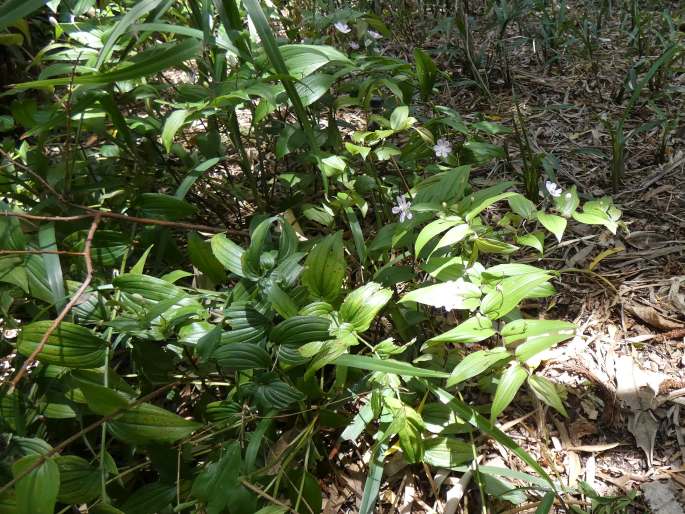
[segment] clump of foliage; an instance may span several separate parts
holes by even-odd
[[[2,177],[0,283],[4,361],[10,369],[0,399],[4,439],[0,512],[50,513],[85,504],[94,513],[228,512],[233,513],[320,512],[321,496],[318,471],[335,444],[365,443],[372,454],[360,512],[374,510],[387,450],[400,451],[407,462],[458,470],[475,462],[474,436],[485,433],[522,459],[536,476],[495,468],[481,468],[477,485],[494,500],[518,498],[506,478],[523,480],[548,508],[565,494],[536,461],[496,427],[496,420],[522,390],[565,417],[564,392],[536,372],[541,353],[576,333],[570,322],[529,317],[521,304],[551,297],[563,272],[519,262],[562,240],[569,221],[616,232],[621,214],[608,197],[582,201],[574,187],[563,189],[549,177],[524,188],[511,181],[486,182],[471,175],[473,168],[507,156],[501,141],[511,130],[490,120],[466,121],[453,109],[428,103],[441,73],[426,52],[415,52],[413,63],[381,54],[377,44],[390,33],[378,17],[349,9],[314,17],[302,32],[277,10],[264,11],[258,0],[186,2],[151,0],[112,3],[8,1],[0,9],[0,29],[16,63],[30,51],[30,72],[39,76],[11,86],[0,121]],[[345,115],[353,110],[370,114],[364,125]]]

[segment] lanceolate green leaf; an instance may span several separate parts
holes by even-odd
[[[211,245],[213,253],[220,263],[228,270],[240,277],[245,277],[242,265],[242,256],[245,251],[244,249],[229,239],[223,234],[216,234],[211,240]]]
[[[293,105],[295,112],[309,143],[310,147],[314,152],[318,152],[319,147],[310,122],[300,97],[295,89],[294,84],[275,38],[262,9],[259,0],[243,0],[243,5],[247,11],[263,44],[267,57],[276,71]]]
[[[94,368],[104,365],[106,342],[93,334],[90,330],[69,322],[62,322],[54,332],[48,337],[47,342],[37,357],[40,362],[74,368]],[[38,347],[41,339],[53,322],[47,320],[35,322],[24,327],[19,336],[16,346],[20,354],[28,356]]]
[[[97,414],[105,416],[119,413],[107,425],[114,435],[121,440],[130,444],[171,444],[187,436],[201,426],[195,422],[187,420],[163,408],[147,403],[133,405],[133,400],[125,397],[113,390],[91,384],[80,382],[79,386],[87,401],[89,408]]]
[[[220,345],[213,353],[212,359],[216,361],[219,367],[229,370],[268,369],[272,363],[269,355],[260,345],[253,343],[243,343],[238,342]]]
[[[520,275],[507,278],[496,285],[495,290],[487,294],[483,299],[480,306],[480,312],[493,319],[498,319],[505,315],[515,308],[528,295],[532,289],[549,281],[552,277],[545,273],[531,273],[526,275]]]
[[[528,375],[527,371],[518,363],[514,363],[500,377],[498,386],[496,390],[491,409],[491,421],[494,421],[497,417],[511,402],[523,383],[526,379]]]
[[[560,396],[554,384],[546,378],[539,375],[531,375],[528,379],[528,385],[534,393],[541,401],[555,409],[564,416],[569,417]]]
[[[155,47],[140,54],[131,60],[129,64],[123,65],[107,72],[82,75],[71,77],[33,81],[14,85],[18,89],[42,88],[54,86],[67,85],[71,83],[77,84],[96,85],[135,79],[152,75],[170,67],[180,65],[185,61],[196,57],[200,51],[202,43],[193,39],[189,39],[180,43]]]
[[[443,342],[460,343],[472,343],[481,341],[490,337],[496,333],[493,327],[492,319],[479,315],[472,317],[450,330],[444,333],[429,339],[427,343],[439,343]]]
[[[317,243],[307,256],[301,278],[303,284],[310,292],[316,298],[331,302],[335,301],[340,295],[345,274],[345,266],[344,251],[341,231],[328,236]]]
[[[60,485],[60,474],[58,466],[53,459],[47,459],[27,474],[18,480],[16,484],[16,496],[17,514],[53,514]],[[28,455],[16,461],[12,466],[12,472],[15,478],[19,477],[35,465],[43,457],[40,455]]]
[[[60,312],[65,302],[65,296],[64,280],[59,255],[46,253],[41,255],[45,266],[48,282],[53,296],[53,300],[56,311]],[[43,223],[39,229],[38,240],[41,249],[56,251],[57,249],[55,230],[54,223]]]
[[[385,305],[392,296],[392,290],[381,288],[380,284],[371,282],[356,289],[347,295],[340,309],[340,319],[344,322],[350,323],[357,332],[363,332],[367,330],[378,313]]]
[[[447,382],[448,387],[452,386],[479,375],[493,366],[503,361],[511,358],[511,354],[503,348],[495,348],[493,349],[476,351],[467,355],[454,369]]]
[[[47,3],[48,3],[48,0],[7,0],[0,8],[0,30],[1,30],[11,25],[15,22],[27,16]]]
[[[171,113],[166,119],[163,127],[161,136],[163,145],[167,152],[170,152],[173,142],[175,136],[178,131],[183,125],[190,114],[190,111],[185,109],[180,109]]]
[[[119,37],[124,34],[133,23],[139,18],[156,7],[162,0],[142,0],[133,5],[115,25],[108,37],[106,42],[101,50],[95,66],[98,70],[106,61],[109,57]]]
[[[372,357],[346,354],[336,358],[333,362],[334,365],[363,369],[370,371],[378,371],[406,376],[434,378],[447,378],[449,375],[443,372],[420,368],[406,362],[389,359],[384,360]]]
[[[552,490],[556,491],[556,487],[553,481],[537,461],[537,460],[520,447],[517,443],[499,429],[490,423],[474,409],[461,401],[446,391],[427,383],[427,387],[436,395],[441,402],[449,406],[455,412],[457,416],[473,426],[510,450],[541,476],[546,481],[550,484]]]
[[[524,362],[539,353],[562,341],[572,338],[575,334],[576,328],[573,323],[556,320],[534,320],[520,319],[509,323],[502,328],[501,334],[505,345],[515,347],[517,358]]]

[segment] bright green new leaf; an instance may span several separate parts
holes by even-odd
[[[539,375],[532,375],[528,377],[528,385],[537,397],[543,402],[556,410],[564,416],[569,417],[556,387],[551,381]]]
[[[476,351],[467,355],[454,369],[448,379],[446,385],[450,387],[457,384],[479,375],[493,366],[511,358],[511,354],[506,349],[499,347],[494,349]]]
[[[538,211],[536,215],[539,222],[548,230],[555,235],[558,241],[561,242],[565,230],[567,225],[567,220],[563,217]]]
[[[533,320],[519,319],[505,325],[501,331],[504,344],[508,346],[516,346],[516,357],[523,362],[558,343],[574,336],[576,329],[575,325],[569,322],[554,320]]]
[[[244,249],[229,239],[223,234],[216,234],[210,241],[211,247],[214,255],[221,264],[228,270],[240,277],[245,277],[242,266],[242,257],[245,251]]]
[[[405,376],[423,377],[430,378],[447,378],[449,375],[443,372],[419,368],[409,363],[390,359],[382,359],[366,356],[346,354],[336,358],[332,363],[339,366],[344,366],[362,369],[370,371],[378,371]]]
[[[389,289],[385,289],[378,283],[370,282],[356,289],[347,295],[340,309],[340,320],[351,324],[357,332],[363,332],[367,330],[378,313],[385,305],[392,296],[392,291]]]
[[[494,335],[496,332],[493,328],[493,324],[491,319],[487,317],[479,315],[475,315],[457,326],[446,332],[430,339],[426,342],[432,345],[436,343],[472,343],[482,341]]]
[[[444,307],[448,310],[460,309],[461,310],[472,310],[478,307],[482,293],[480,287],[462,279],[458,279],[417,289],[404,295],[399,303],[414,302],[440,308]]]
[[[317,243],[307,256],[301,278],[302,283],[309,291],[313,297],[327,301],[334,302],[340,295],[345,274],[345,266],[344,251],[342,239],[342,231],[328,236]]]
[[[498,319],[505,315],[515,308],[525,298],[529,295],[532,289],[549,281],[552,277],[545,273],[536,272],[523,275],[519,275],[506,278],[495,286],[495,290],[487,294],[483,299],[480,305],[480,312],[492,319]]]
[[[528,376],[528,372],[518,363],[514,362],[501,376],[496,390],[491,409],[491,422],[494,422],[499,414],[511,403],[521,386]]]
[[[166,119],[163,127],[161,136],[162,142],[167,153],[170,152],[175,135],[185,122],[187,118],[191,113],[189,110],[183,109],[172,112]]]
[[[423,228],[417,237],[415,243],[415,255],[418,257],[421,251],[428,242],[436,236],[446,231],[460,223],[460,218],[446,218],[436,220],[430,223]]]

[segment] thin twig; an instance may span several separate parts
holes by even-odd
[[[4,150],[0,148],[0,154],[9,161],[16,167],[29,174],[36,180],[46,189],[63,203],[69,203],[62,195],[62,194],[57,191],[42,177],[37,173],[30,168],[14,158]]]
[[[91,252],[92,241],[100,221],[100,216],[96,215],[92,222],[85,241],[83,255],[86,267],[86,276],[81,285],[55,319],[43,335],[38,345],[25,361],[19,371],[12,380],[10,386],[8,394],[12,392],[25,374],[38,355],[44,348],[49,338],[70,311],[72,307],[76,305],[82,295],[91,283],[93,275],[93,268]]]
[[[112,420],[124,412],[150,400],[156,397],[169,388],[179,385],[181,382],[177,381],[165,385],[117,410],[111,414],[105,416],[89,425],[71,436],[47,452],[38,456],[38,459],[30,466],[24,470],[7,483],[0,487],[0,495],[13,486],[20,480],[39,467],[50,458],[64,450],[71,443],[79,439],[84,435],[94,430],[104,423]]]
[[[31,221],[45,221],[70,222],[93,218],[97,216],[102,218],[115,219],[137,224],[150,225],[154,225],[216,233],[220,233],[225,232],[236,235],[247,236],[247,232],[242,230],[229,228],[214,227],[206,225],[155,219],[131,216],[124,214],[104,211],[100,211],[80,206],[75,207],[87,209],[87,214],[74,215],[68,216],[47,216],[8,211],[0,211],[1,215],[20,218]]]
[[[293,509],[286,503],[281,501],[265,492],[264,490],[253,484],[244,479],[241,479],[241,484],[254,492],[258,495],[270,501],[275,504],[287,509],[287,511],[297,514],[297,512]]]

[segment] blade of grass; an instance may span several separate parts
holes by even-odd
[[[243,0],[243,4],[248,13],[263,44],[266,55],[274,68],[292,103],[296,115],[305,134],[311,149],[318,154],[319,147],[311,124],[304,107],[301,99],[295,88],[294,82],[290,75],[274,35],[262,9],[259,0]]]

